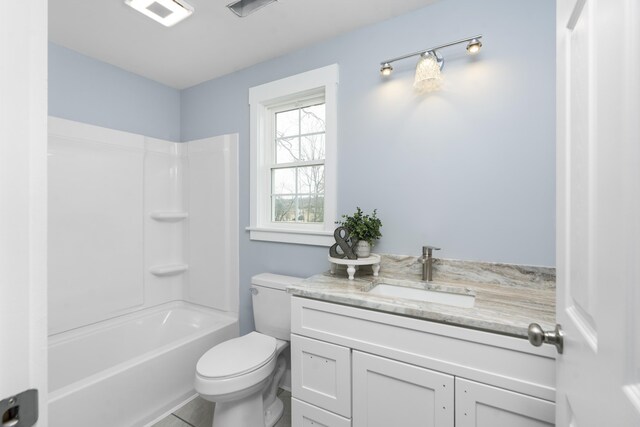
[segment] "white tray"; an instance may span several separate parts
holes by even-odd
[[[349,276],[349,280],[354,280],[354,276],[357,269],[357,267],[364,265],[372,265],[373,273],[374,276],[378,276],[380,268],[380,256],[372,253],[369,257],[365,258],[352,259],[344,258],[335,258],[328,255],[328,259],[331,264],[331,274],[335,274],[336,269],[337,265],[347,265],[347,272]]]

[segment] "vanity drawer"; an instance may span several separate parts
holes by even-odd
[[[351,349],[317,340],[296,335],[291,335],[292,393],[294,397],[347,418],[351,418]]]
[[[291,423],[292,427],[309,427],[313,426],[340,427],[350,427],[351,423],[349,419],[340,416],[330,412],[294,398],[291,399],[292,413]]]

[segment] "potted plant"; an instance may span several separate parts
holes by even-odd
[[[380,229],[382,226],[382,222],[377,216],[377,209],[374,209],[372,215],[364,214],[360,207],[357,207],[357,211],[352,215],[342,215],[342,220],[337,222],[348,230],[350,238],[354,247],[355,253],[361,258],[367,258],[370,254],[371,248],[376,240],[382,236]]]

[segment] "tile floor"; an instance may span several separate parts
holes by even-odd
[[[153,427],[212,427],[214,404],[197,397],[182,407],[152,426]],[[282,417],[274,427],[291,427],[291,393],[281,389],[278,394],[284,405],[284,413]]]

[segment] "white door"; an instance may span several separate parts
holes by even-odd
[[[557,426],[640,427],[640,144],[639,135],[640,111],[638,104],[640,97],[640,3],[636,0],[557,0],[557,273],[557,318],[565,332],[564,353],[557,358]]]
[[[455,382],[455,427],[553,427],[555,422],[555,406],[553,402],[480,383],[456,377]]]
[[[39,427],[46,427],[46,319],[47,311],[46,288],[46,142],[47,100],[46,89],[47,67],[47,0],[29,0],[25,1],[3,1],[0,10],[0,425],[11,425],[18,418],[24,426],[28,417],[28,402],[18,399],[14,402],[10,398],[28,389],[38,389],[40,401]]]
[[[414,427],[454,427],[454,377],[449,375],[404,363],[354,350],[352,359],[353,385],[353,427],[387,427],[391,426]]]

